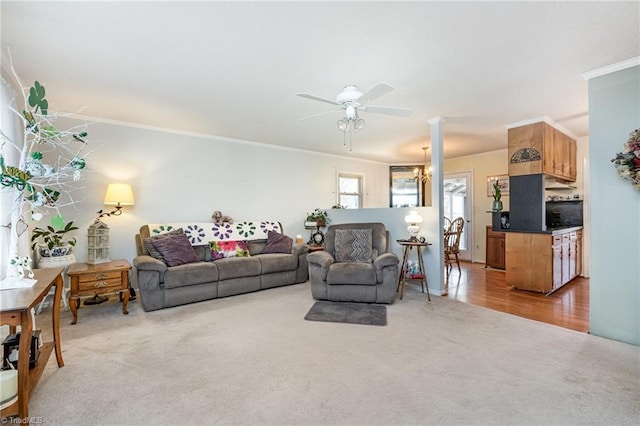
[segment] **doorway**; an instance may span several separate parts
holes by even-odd
[[[473,195],[473,179],[471,170],[466,172],[461,172],[445,174],[443,182],[444,194],[444,215],[451,219],[462,217],[465,222],[459,247],[460,251],[459,256],[461,260],[472,261],[474,243],[473,238],[474,234],[472,217]]]

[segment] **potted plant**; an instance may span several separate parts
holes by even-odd
[[[502,211],[503,207],[503,205],[501,199],[501,191],[497,180],[493,184],[493,198],[494,200],[492,204],[492,210],[497,212]]]
[[[76,237],[65,238],[66,234],[80,228],[73,226],[73,221],[66,223],[62,228],[56,229],[50,225],[43,229],[39,227],[34,228],[31,240],[32,242],[32,249],[38,248],[38,252],[41,257],[51,257],[66,256],[71,252],[71,248],[76,244]],[[41,238],[41,242],[37,241]]]
[[[325,226],[325,224],[329,223],[329,219],[327,215],[327,212],[316,208],[313,212],[307,214],[305,225],[308,226],[313,226],[320,227]]]

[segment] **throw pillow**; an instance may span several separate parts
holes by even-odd
[[[293,242],[292,238],[280,233],[269,230],[268,233],[267,243],[262,253],[283,253],[290,254]]]
[[[250,257],[249,247],[246,241],[210,241],[211,255],[212,260],[217,260],[222,258],[233,257]]]
[[[359,229],[341,230],[339,229],[335,231],[335,257],[337,262],[349,262],[368,263],[372,262],[372,229]]]
[[[180,235],[174,235],[164,238],[153,240],[151,241],[156,250],[161,254],[164,261],[168,266],[176,266],[189,263],[198,262],[199,260],[186,235],[183,233]]]
[[[161,254],[153,245],[152,241],[155,240],[171,237],[171,236],[184,234],[182,227],[162,234],[156,235],[146,238],[144,238],[143,242],[147,251],[148,251],[149,255],[159,260],[164,261],[164,260]]]

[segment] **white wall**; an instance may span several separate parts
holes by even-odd
[[[487,195],[487,177],[508,174],[508,151],[504,149],[480,154],[444,160],[444,168],[445,174],[466,171],[471,171],[473,175],[473,193],[474,205],[471,219],[474,227],[474,242],[473,261],[484,263],[486,259],[486,226],[491,225],[492,217],[490,212],[493,199]],[[509,210],[509,195],[502,196],[504,212]],[[505,141],[507,136],[505,130]]]
[[[617,152],[621,151],[631,131],[640,127],[640,65],[589,79],[590,141],[589,145],[590,153],[589,171],[591,235],[590,332],[597,335],[640,345],[640,191],[633,188],[632,184],[618,176],[611,162]]]
[[[136,201],[135,206],[123,208],[124,213],[118,217],[108,217],[103,220],[110,226],[110,257],[132,260],[136,253],[134,236],[142,224],[169,221],[209,221],[213,210],[219,210],[237,220],[270,219],[279,220],[288,235],[309,234],[302,225],[308,211],[336,204],[336,174],[339,170],[364,174],[365,193],[364,206],[388,206],[388,164],[275,147],[261,144],[194,135],[187,135],[110,123],[94,123],[90,125],[88,140],[93,151],[87,158],[87,172],[82,182],[84,186],[83,197],[76,207],[62,210],[66,220],[73,220],[81,229],[75,233],[79,241],[74,253],[80,261],[86,260],[86,229],[97,217],[96,211],[111,208],[102,204],[107,184],[111,182],[124,182],[132,184]],[[65,121],[60,119],[59,126],[66,127]],[[69,120],[69,125],[77,124],[76,120]]]

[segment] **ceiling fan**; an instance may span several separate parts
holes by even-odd
[[[342,131],[347,131],[351,127],[356,131],[361,129],[364,125],[364,120],[360,119],[358,113],[360,111],[399,116],[408,116],[412,113],[412,109],[381,106],[368,105],[368,103],[381,96],[393,90],[393,87],[386,83],[381,82],[365,92],[361,92],[358,86],[352,85],[345,86],[341,92],[337,95],[335,100],[304,93],[297,93],[298,96],[331,104],[341,107],[335,110],[329,111],[300,118],[299,120],[304,120],[331,113],[344,111],[345,117],[337,122],[338,128]]]

